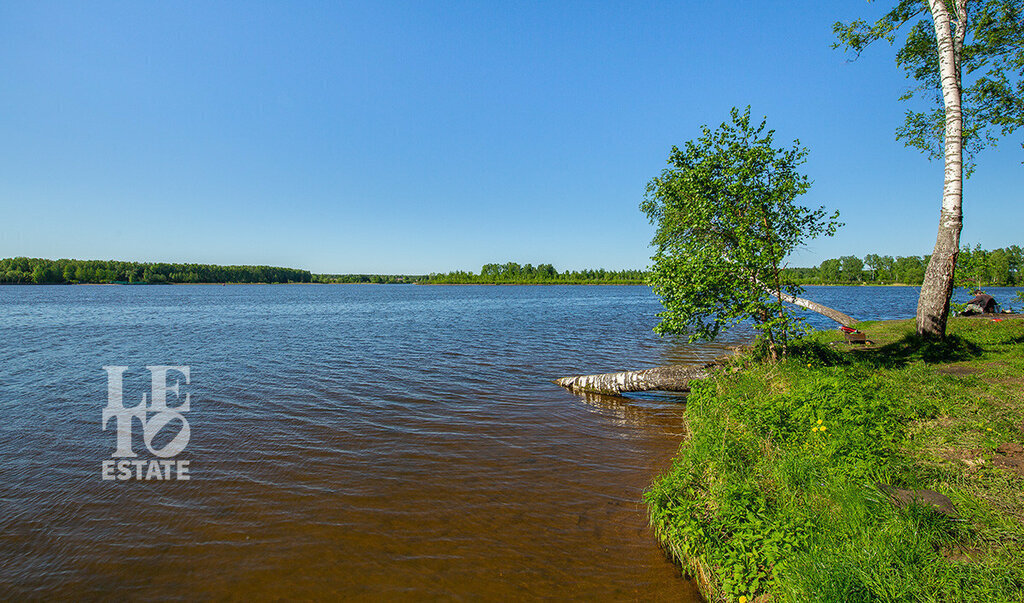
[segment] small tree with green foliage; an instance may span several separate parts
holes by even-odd
[[[783,277],[782,262],[791,251],[806,240],[822,234],[831,236],[839,225],[838,212],[828,217],[823,207],[813,210],[796,204],[794,200],[811,186],[809,179],[795,170],[804,161],[808,151],[795,141],[791,149],[773,147],[774,130],[767,130],[765,121],[752,126],[749,107],[742,113],[733,108],[730,121],[713,131],[704,125],[701,137],[673,149],[666,169],[648,183],[641,207],[657,230],[651,244],[656,250],[648,281],[665,306],[656,333],[686,333],[691,341],[714,338],[721,330],[748,319],[759,329],[773,359],[791,340],[803,332],[803,324],[782,301],[801,292],[799,287]]]

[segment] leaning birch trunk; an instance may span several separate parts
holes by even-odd
[[[950,17],[945,0],[928,0],[933,19],[939,57],[939,68],[945,113],[944,166],[944,181],[941,214],[936,241],[921,288],[916,317],[917,334],[940,338],[944,337],[950,304],[962,225],[962,124],[960,58],[967,25],[965,2],[955,3],[957,22],[955,38],[951,26]]]
[[[806,299],[792,296],[782,292],[766,289],[772,297],[776,297],[782,301],[813,311],[829,318],[844,326],[851,326],[856,320],[849,316],[843,313],[831,308]]]
[[[611,395],[616,395],[627,392],[654,390],[673,391],[690,391],[689,382],[694,379],[703,379],[709,375],[708,368],[715,363],[710,363],[705,365],[672,365],[642,370],[569,377],[557,379],[555,383],[563,387],[579,392],[587,392]]]
[[[760,287],[772,297],[776,298],[783,302],[789,303],[813,311],[833,320],[844,326],[849,326],[857,321],[850,316],[831,308],[806,299],[793,296],[776,289],[771,288],[756,278],[752,278],[753,283]]]

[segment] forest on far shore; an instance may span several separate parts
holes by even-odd
[[[289,268],[265,266],[227,266],[200,264],[131,262],[110,260],[86,260],[64,259],[53,260],[37,258],[16,257],[0,259],[0,283],[27,284],[93,284],[116,283],[130,284],[201,283],[274,283],[311,282],[312,276],[309,271]]]
[[[921,285],[930,256],[918,256],[894,257],[886,255],[868,254],[862,259],[852,255],[826,260],[814,268],[784,268],[784,278],[801,285],[825,284],[892,284]],[[955,285],[960,287],[1011,286],[1024,286],[1024,250],[1017,245],[988,251],[977,245],[973,248],[965,245],[960,251],[957,259]]]
[[[476,284],[644,284],[646,272],[638,269],[616,270],[595,269],[558,271],[552,264],[522,265],[514,262],[485,264],[478,273],[463,271],[422,275],[352,274],[313,274],[306,270],[267,266],[225,266],[204,264],[132,262],[109,260],[48,259],[17,257],[0,259],[0,284],[77,284],[270,283]],[[802,285],[831,284],[891,284],[920,285],[930,256],[894,256],[869,254],[863,258],[848,256],[824,260],[819,266],[783,268],[783,279]],[[1024,286],[1024,251],[1018,245],[986,251],[977,245],[963,247],[958,255],[955,284],[962,287]]]

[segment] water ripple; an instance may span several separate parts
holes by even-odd
[[[565,598],[685,599],[688,587],[655,544],[638,499],[652,477],[664,469],[683,437],[681,397],[648,393],[629,399],[573,396],[550,383],[556,377],[708,360],[750,336],[741,330],[708,347],[653,335],[659,303],[644,287],[190,286],[159,287],[78,287],[0,287],[0,407],[2,421],[0,500],[0,595],[23,598],[107,598],[113,584],[120,594],[140,598],[384,598]],[[114,428],[102,431],[101,411],[106,402],[106,365],[127,365],[126,404],[137,404],[146,388],[146,364],[190,365],[192,372],[191,440],[179,459],[191,462],[191,481],[101,481],[100,464],[114,451]],[[848,290],[814,290],[814,297],[861,318],[912,316],[916,289]],[[134,447],[144,451],[137,428]]]

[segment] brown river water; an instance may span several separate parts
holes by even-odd
[[[698,600],[693,586],[662,553],[648,525],[641,493],[666,468],[683,438],[682,397],[580,398],[550,383],[556,377],[706,360],[746,337],[742,331],[715,345],[693,346],[652,334],[660,305],[644,287],[276,286],[74,287],[0,287],[0,431],[0,594],[8,598],[160,598],[529,599]],[[125,408],[149,396],[146,433],[140,418],[131,419],[129,439],[135,458],[114,457],[121,432],[115,416],[103,426],[103,411],[111,405],[106,366],[121,366]],[[172,410],[190,393],[190,405],[161,428],[148,365],[189,366],[190,380],[171,370],[180,397],[167,393]],[[148,467],[179,440],[187,419],[190,437],[172,461],[187,461],[189,480],[157,479]],[[103,480],[103,462],[140,461],[150,479]]]

